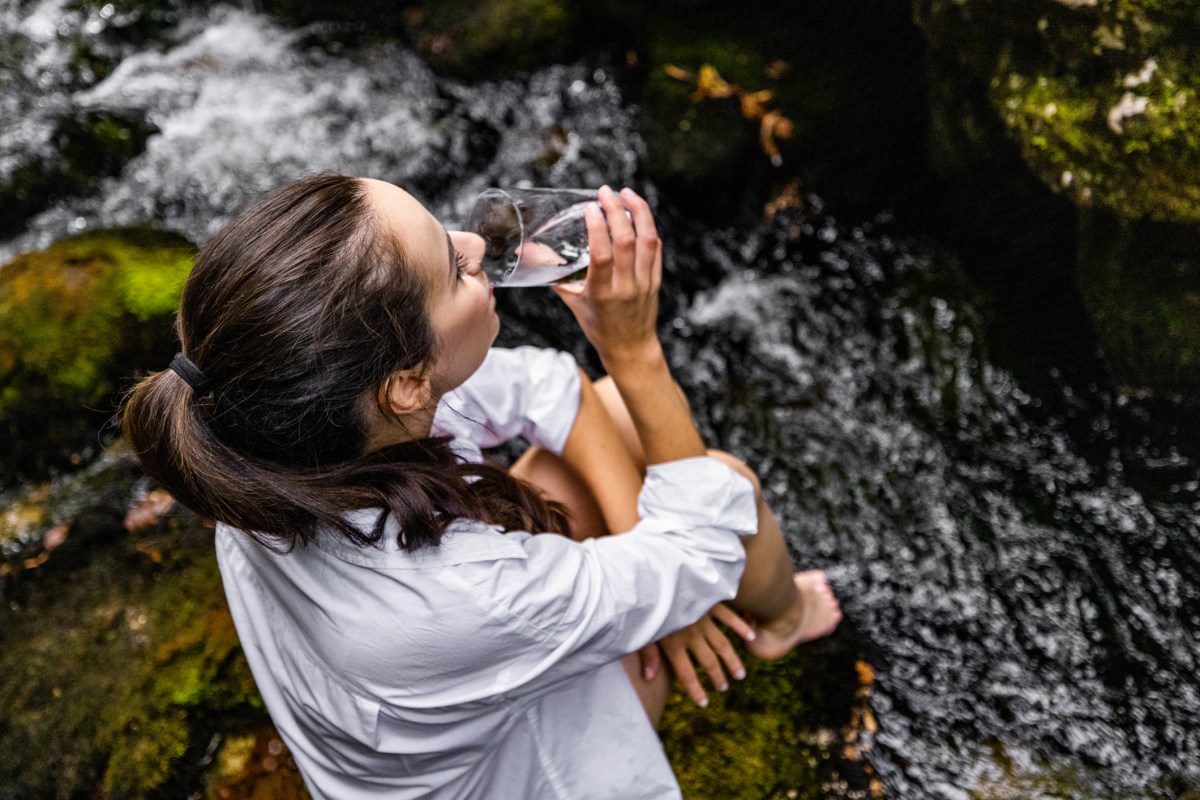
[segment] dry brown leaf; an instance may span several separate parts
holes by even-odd
[[[732,96],[738,92],[737,88],[724,80],[713,65],[703,64],[700,68],[696,81],[697,85],[696,91],[692,95],[692,101],[698,101],[704,99],[720,99]]]
[[[24,569],[35,569],[46,563],[49,557],[48,551],[43,551],[36,556],[25,560],[23,563]]]
[[[166,554],[164,550],[152,542],[139,542],[134,546],[138,552],[149,557],[155,564],[163,564],[166,560]]]
[[[175,500],[166,490],[157,489],[148,492],[146,496],[129,510],[124,521],[124,527],[132,533],[155,525],[174,506]]]
[[[858,660],[855,664],[855,669],[858,676],[859,683],[863,685],[868,685],[873,684],[875,677],[873,669],[866,661]]]
[[[773,99],[774,93],[770,90],[762,90],[754,92],[745,92],[740,95],[741,110],[744,117],[751,120],[760,119],[768,112],[764,105]]]
[[[68,536],[70,527],[70,523],[60,523],[49,530],[45,535],[43,539],[43,544],[45,551],[49,552],[62,545],[66,540]]]
[[[764,152],[775,166],[781,165],[782,158],[775,138],[787,139],[793,134],[793,123],[777,111],[769,111],[762,118],[760,129],[760,143]]]
[[[664,66],[664,72],[671,78],[682,81],[692,81],[696,79],[696,74],[683,69],[673,64],[668,64]]]

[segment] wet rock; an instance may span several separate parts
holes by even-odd
[[[633,67],[641,88],[634,94],[641,110],[648,151],[647,167],[657,184],[692,215],[716,223],[761,217],[763,204],[784,185],[798,180],[805,192],[815,192],[846,211],[862,208],[871,213],[909,191],[923,162],[924,103],[918,36],[905,4],[891,2],[852,7],[823,0],[801,4],[764,0],[743,4],[677,1],[646,7],[629,37]],[[708,91],[683,73],[698,76],[707,65],[735,92]]]
[[[23,152],[0,179],[0,236],[17,233],[30,217],[61,198],[93,194],[103,178],[118,174],[125,164],[143,150],[147,140],[156,129],[140,117],[106,111],[96,110],[67,113],[55,121],[45,146]]]
[[[566,0],[451,0],[447,2],[429,2],[418,7],[410,16],[417,45],[435,67],[472,79],[486,79],[559,61],[573,49],[580,4]]]
[[[191,515],[178,509],[134,534],[106,522],[103,536],[85,535],[95,520],[119,520],[148,489],[126,453],[113,451],[86,472],[31,491],[26,503],[44,508],[44,522],[67,526],[66,542],[35,562],[12,555],[11,540],[5,543],[9,555],[1,561],[7,588],[0,612],[0,696],[5,697],[5,714],[0,726],[0,795],[7,797],[188,797],[205,785],[205,770],[213,770],[211,798],[252,796],[235,792],[216,793],[219,787],[251,786],[249,778],[229,765],[248,762],[221,756],[228,743],[269,725],[231,624],[212,551],[211,532]],[[47,542],[35,531],[24,531],[24,551]],[[282,757],[274,766],[276,770],[288,767]],[[230,769],[218,773],[215,759]]]
[[[864,731],[862,722],[867,693],[856,699],[860,687],[849,651],[829,641],[795,653],[778,662],[763,662],[744,656],[748,675],[744,682],[733,681],[728,693],[709,692],[710,705],[702,710],[682,694],[673,693],[659,730],[665,749],[686,797],[695,800],[778,797],[811,799],[833,796],[868,796],[873,774],[863,758],[872,732]],[[837,784],[842,790],[831,795],[829,789]],[[862,793],[849,795],[847,788]]]
[[[983,91],[1028,165],[1047,186],[1072,198],[1080,206],[1105,208],[1131,220],[1144,217],[1172,221],[1200,221],[1200,104],[1197,97],[1200,58],[1193,45],[1200,17],[1193,5],[1134,0],[1110,3],[1053,2],[1015,5],[1001,0],[918,0],[915,12],[930,45],[935,70],[960,70],[963,78]]]
[[[1048,365],[1070,372],[1089,355],[1069,352],[1071,340],[1091,344],[1083,326],[1092,326],[1108,372],[1116,383],[1170,393],[1197,386],[1200,376],[1194,343],[1200,320],[1195,309],[1200,245],[1193,228],[1200,217],[1200,106],[1197,100],[1199,58],[1193,44],[1200,20],[1193,6],[1136,0],[1115,3],[1057,2],[1018,4],[980,0],[918,0],[915,14],[929,45],[930,155],[935,172],[943,179],[937,211],[964,261],[998,296],[1015,295],[1012,287],[1029,286],[1028,297],[1013,297],[1013,305],[1045,310],[1046,323],[1026,327],[1038,337],[1025,346],[1037,362],[1039,352],[1049,352]],[[1082,311],[1087,317],[1067,326],[1054,324],[1053,318],[1071,319]],[[1061,299],[1061,313],[1039,297]],[[1097,381],[1093,370],[1080,383]]]
[[[113,413],[118,394],[139,371],[164,366],[176,346],[171,321],[184,280],[191,266],[192,248],[182,237],[146,229],[126,229],[86,234],[63,241],[42,252],[25,253],[0,269],[0,452],[7,454],[0,466],[0,482],[81,461],[97,444],[97,432]]]
[[[1082,215],[1078,275],[1083,300],[1091,315],[1097,336],[1115,380],[1127,391],[1191,397],[1200,382],[1200,270],[1196,269],[1200,250],[1200,227],[1144,220],[1130,220],[1097,210]]]

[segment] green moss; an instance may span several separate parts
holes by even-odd
[[[577,4],[565,0],[452,0],[445,2],[424,4],[419,20],[416,40],[435,66],[469,78],[492,78],[496,75],[551,63],[566,53],[573,41],[578,13]]]
[[[1064,3],[1012,3],[1001,0],[918,0],[915,13],[933,48],[935,70],[962,70],[984,90],[1028,165],[1046,186],[1081,205],[1109,209],[1126,218],[1186,222],[1200,221],[1200,55],[1193,43],[1200,16],[1193,4],[1135,0],[1117,0],[1073,8]]]
[[[124,506],[125,467],[119,461],[103,475],[90,475],[38,496],[39,501],[76,509],[68,538],[37,570],[8,566],[5,605],[0,610],[0,695],[6,698],[5,720],[0,724],[0,797],[142,797],[187,796],[202,784],[200,761],[216,735],[267,725],[266,716],[234,633],[211,549],[211,535],[188,516],[172,516],[141,534],[87,534],[82,518],[102,518]],[[107,490],[86,502],[79,498],[107,475]]]
[[[45,251],[23,254],[0,269],[0,445],[12,455],[6,468],[20,472],[39,469],[93,433],[98,422],[112,413],[115,393],[139,370],[161,367],[175,346],[171,319],[192,260],[192,247],[180,237],[155,231],[130,229],[87,234],[62,241]]]
[[[795,654],[779,662],[747,661],[748,679],[734,684],[728,693],[710,693],[710,706],[703,710],[678,693],[673,696],[659,728],[664,747],[687,800],[760,800],[773,797],[818,798],[829,796],[829,785],[849,779],[863,786],[869,781],[862,765],[844,761],[834,749],[843,742],[844,727],[849,723],[855,679],[842,658],[812,657]]]

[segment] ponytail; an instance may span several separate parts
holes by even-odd
[[[438,544],[448,524],[463,517],[516,530],[570,532],[564,507],[543,498],[535,487],[490,464],[461,463],[445,438],[422,439],[365,453],[368,433],[363,401],[393,372],[432,361],[437,340],[426,310],[425,283],[405,261],[403,249],[375,220],[360,180],[337,175],[319,175],[284,186],[252,205],[202,247],[184,289],[177,324],[179,339],[190,358],[177,357],[171,368],[145,377],[129,392],[121,412],[122,430],[149,475],[195,512],[242,530],[265,544],[285,551],[328,532],[362,546],[380,541],[388,515],[400,523],[400,547],[411,550]],[[346,512],[369,508],[384,509],[373,531],[364,532],[346,520]]]

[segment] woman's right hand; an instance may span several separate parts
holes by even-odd
[[[586,280],[581,284],[555,285],[554,290],[570,309],[607,368],[662,357],[662,352],[657,333],[658,297],[662,275],[662,249],[651,211],[646,201],[627,187],[618,195],[606,186],[598,192],[599,205],[589,204],[584,215],[589,237],[590,260]]]

